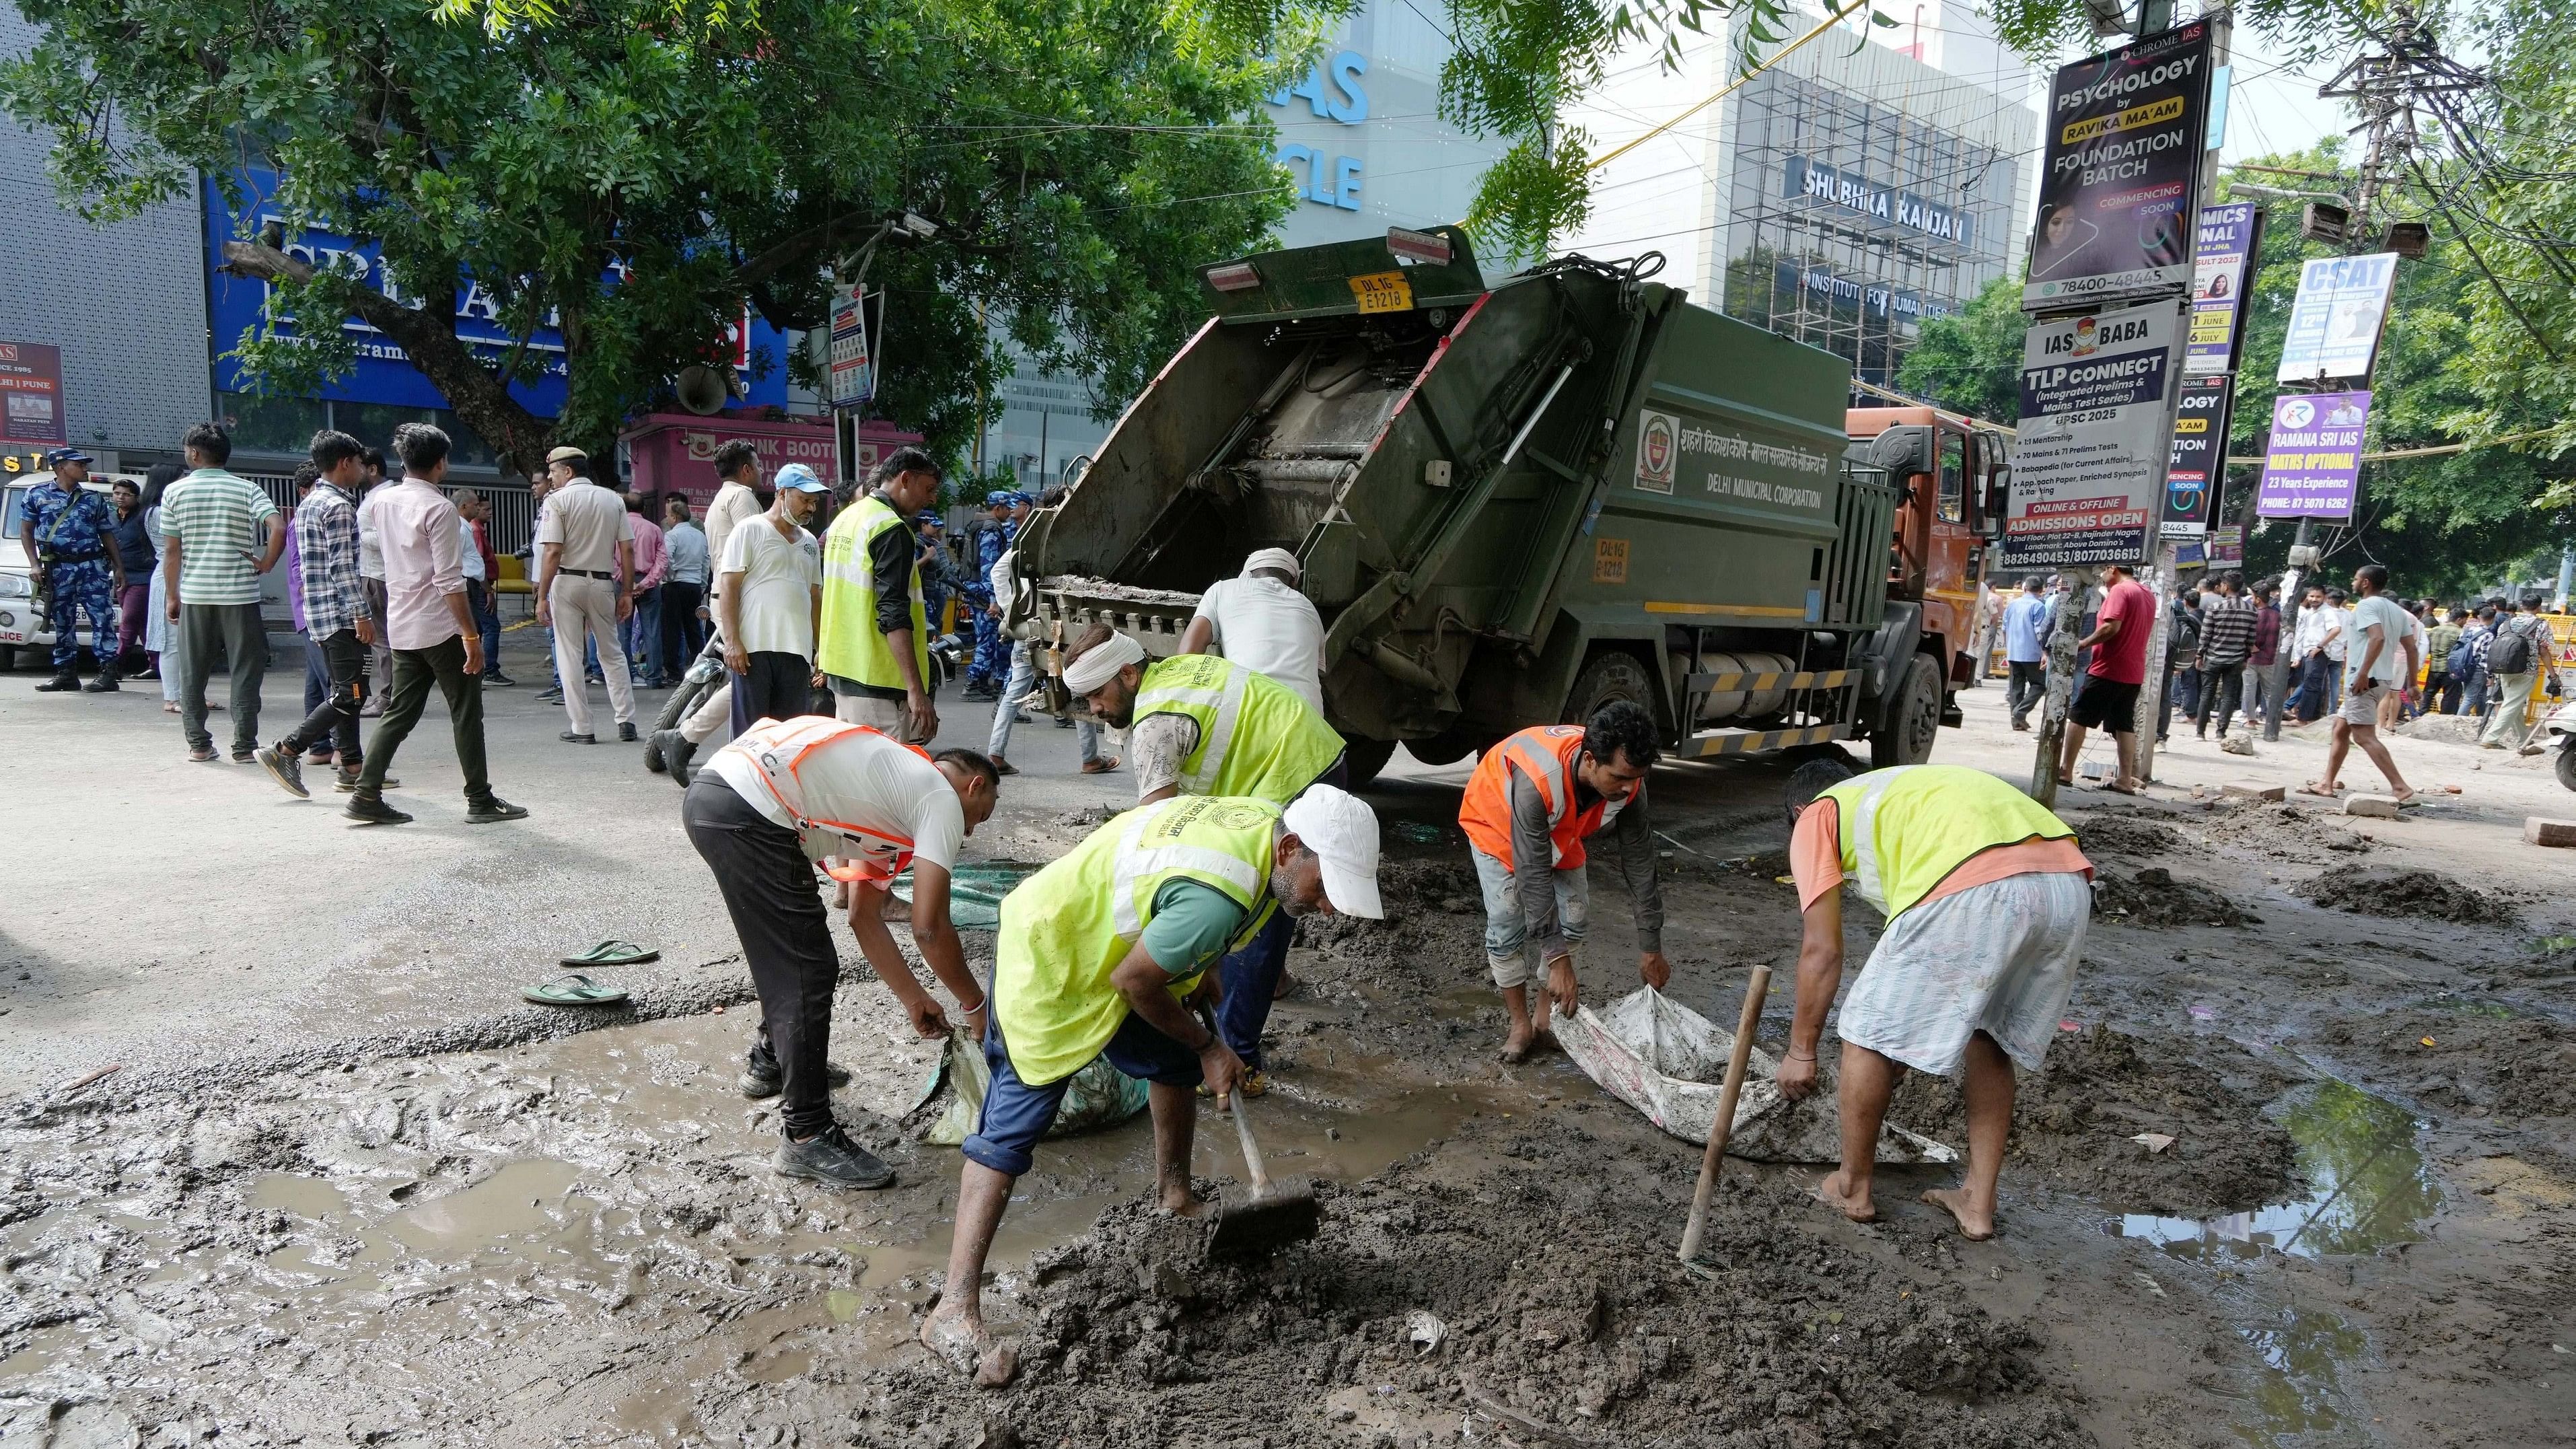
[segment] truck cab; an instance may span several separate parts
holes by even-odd
[[[1921,628],[1916,650],[1933,656],[1944,676],[1944,723],[1957,723],[1957,711],[1948,696],[1974,678],[1973,640],[1988,551],[2002,529],[2009,475],[2010,442],[2004,430],[1961,414],[1927,406],[1850,408],[1847,413],[1847,435],[1886,470],[1899,492],[1888,566],[1889,601],[1917,605]]]

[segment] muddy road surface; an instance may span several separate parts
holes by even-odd
[[[1263,1135],[1277,1167],[1324,1183],[1322,1234],[1265,1262],[1209,1267],[1163,1251],[1167,1229],[1140,1206],[1151,1168],[1144,1122],[1043,1145],[1001,1231],[986,1309],[1021,1355],[1010,1386],[978,1391],[913,1345],[941,1285],[958,1157],[917,1136],[941,1044],[914,1039],[851,947],[835,1034],[842,1119],[899,1167],[890,1191],[834,1195],[768,1171],[776,1121],[733,1080],[753,1019],[713,900],[660,899],[686,949],[627,1010],[545,1015],[492,998],[475,1011],[375,1009],[334,1039],[306,1003],[278,1041],[250,1036],[17,1096],[0,1127],[0,1444],[1635,1445],[2495,1446],[2576,1443],[2576,919],[2556,856],[2519,843],[2519,816],[2552,806],[2541,774],[2438,744],[2405,742],[2406,761],[2466,787],[2423,819],[2351,822],[2311,803],[2222,802],[2217,783],[2314,764],[2289,740],[2252,760],[2170,751],[2152,800],[2072,793],[2061,804],[2105,877],[2084,973],[2044,1075],[2023,1082],[1997,1239],[1969,1244],[1916,1195],[1953,1169],[1881,1169],[1878,1225],[1850,1225],[1808,1196],[1820,1167],[1729,1162],[1703,1264],[1674,1260],[1698,1158],[1550,1053],[1501,1066],[1502,1009],[1484,978],[1475,885],[1453,822],[1459,770],[1402,769],[1371,793],[1387,826],[1387,923],[1309,922],[1292,963],[1305,988],[1277,1008]],[[1730,1022],[1751,962],[1789,963],[1798,933],[1770,762],[1659,771],[1675,996]],[[1030,860],[1129,784],[1122,774],[1085,796],[1060,787],[976,836],[986,855]],[[1605,860],[1581,973],[1596,1005],[1635,988],[1625,895]],[[2019,774],[2029,749],[1973,694],[1968,729],[1942,732],[1941,757]],[[1909,1079],[1895,1120],[1957,1146],[1961,1106],[1948,1083]],[[1241,1177],[1229,1134],[1204,1112],[1195,1166],[1210,1192]],[[1762,1018],[1766,1046],[1785,1038],[1791,987],[1784,972]],[[1855,964],[1875,923],[1853,911]]]

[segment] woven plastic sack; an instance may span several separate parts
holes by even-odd
[[[930,1114],[942,1095],[946,1099],[920,1132],[920,1140],[937,1145],[958,1146],[975,1130],[991,1078],[980,1044],[964,1031],[952,1031],[941,1059],[916,1104],[914,1115]],[[1050,1139],[1106,1129],[1128,1120],[1148,1107],[1149,1085],[1119,1072],[1103,1058],[1096,1058],[1075,1074],[1046,1137]]]

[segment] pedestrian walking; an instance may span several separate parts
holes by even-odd
[[[413,818],[383,801],[391,761],[422,715],[432,683],[438,687],[448,710],[471,825],[524,819],[529,811],[496,796],[489,782],[482,719],[482,647],[465,597],[459,517],[439,486],[447,468],[451,442],[443,431],[425,424],[405,424],[394,436],[405,477],[386,491],[375,513],[379,544],[385,566],[394,666],[386,707],[345,810],[350,818],[373,824],[405,824]]]
[[[669,683],[661,660],[662,591],[669,568],[664,531],[651,515],[648,495],[632,492],[625,499],[630,515],[635,575],[634,607],[624,624],[625,649],[632,669],[647,688],[665,688]]]
[[[499,580],[498,557],[491,541],[490,528],[492,514],[490,501],[474,489],[460,489],[452,499],[468,529],[471,558],[465,561],[469,607],[483,643],[483,687],[515,687],[516,681],[503,672],[500,666],[502,629],[499,616],[496,587]]]
[[[2292,648],[2297,675],[2290,703],[2300,724],[2311,723],[2325,714],[2331,693],[2330,677],[2341,656],[2341,615],[2329,606],[2325,589],[2312,583],[2304,591],[2302,604],[2297,613]]]
[[[313,435],[306,465],[315,479],[301,495],[292,522],[292,544],[308,658],[320,667],[325,688],[319,700],[310,697],[303,721],[272,746],[259,750],[258,760],[290,795],[310,798],[301,774],[303,763],[334,763],[341,792],[355,794],[364,762],[360,710],[369,692],[368,665],[376,636],[360,571],[356,495],[364,476],[363,447],[353,436],[327,429]]]
[[[2196,584],[2180,587],[2167,606],[2168,634],[2157,725],[2157,742],[2163,744],[2169,737],[2170,722],[2178,709],[2187,720],[2196,716],[2200,681],[2199,652],[2202,621],[2200,610],[2205,590]]]
[[[1283,808],[1318,786],[1342,788],[1347,780],[1343,737],[1304,698],[1251,669],[1211,655],[1176,655],[1148,665],[1141,642],[1096,624],[1070,650],[1063,681],[1100,720],[1128,734],[1140,805],[1150,805],[1179,794],[1258,799]],[[1224,960],[1218,1024],[1233,1052],[1249,1066],[1245,1094],[1256,1098],[1267,1091],[1262,1038],[1269,1012],[1281,989],[1290,931],[1286,920],[1272,920]]]
[[[2256,629],[2243,678],[2243,707],[2249,721],[2267,717],[2272,707],[2271,672],[2276,662],[2281,643],[2282,618],[2279,606],[2279,580],[2268,577],[2255,583],[2253,590],[2256,602]]]
[[[2380,701],[2386,692],[2410,688],[2419,662],[2412,618],[2386,593],[2388,569],[2374,562],[2356,569],[2352,586],[2356,599],[2349,628],[2344,698],[2333,723],[2323,778],[2301,786],[2301,793],[2331,798],[2340,794],[2339,773],[2350,749],[2357,745],[2378,768],[2402,807],[2419,804],[2416,793],[2403,779],[2378,733]]]
[[[2196,736],[2206,740],[2213,712],[2217,717],[2219,739],[2223,741],[2243,694],[2244,672],[2255,645],[2259,622],[2259,607],[2245,594],[2242,574],[2230,572],[2217,579],[2217,593],[2204,598],[2200,644],[2202,680],[2198,710],[2193,717]]]
[[[119,519],[115,505],[106,495],[86,487],[91,456],[66,446],[43,455],[54,476],[29,488],[22,498],[18,532],[41,608],[53,633],[53,678],[35,688],[40,692],[116,692],[119,688],[118,601],[126,582],[116,536]],[[78,674],[79,627],[83,616],[88,617],[97,672],[91,684],[83,686]]]
[[[1527,728],[1484,751],[1463,795],[1459,815],[1482,893],[1489,974],[1505,1001],[1510,1025],[1498,1059],[1518,1064],[1541,1042],[1552,1042],[1550,1010],[1570,1017],[1579,1004],[1575,955],[1588,933],[1587,839],[1612,830],[1634,910],[1640,980],[1659,991],[1669,982],[1670,966],[1660,946],[1664,913],[1658,878],[1658,852],[1646,801],[1646,778],[1659,756],[1659,733],[1651,713],[1631,701],[1614,701],[1584,724]]]
[[[872,729],[807,715],[790,721],[763,720],[709,758],[684,797],[683,826],[718,882],[761,1002],[762,1020],[739,1083],[746,1098],[779,1097],[781,1140],[772,1164],[777,1172],[840,1187],[879,1188],[893,1182],[893,1170],[845,1135],[831,1111],[828,1048],[840,962],[813,878],[817,861],[850,889],[848,922],[864,956],[921,1036],[936,1040],[951,1029],[945,1008],[925,990],[885,923],[890,890],[898,874],[912,872],[910,923],[915,949],[960,1005],[961,1025],[979,1041],[986,1033],[986,994],[969,969],[949,912],[952,874],[965,839],[994,809],[999,778],[980,755],[956,748],[931,755]],[[736,535],[753,537],[770,526],[756,522]]]
[[[2003,621],[2008,671],[2007,704],[2011,728],[2018,732],[2030,731],[2029,712],[2045,697],[2046,659],[2042,638],[2053,602],[2044,591],[2044,580],[2036,574],[2025,577],[2020,591],[2006,607]]]
[[[570,725],[558,738],[583,745],[596,743],[584,669],[584,643],[595,646],[620,741],[635,742],[634,698],[620,626],[632,614],[635,571],[631,517],[621,497],[588,478],[589,457],[578,447],[557,447],[548,456],[548,475],[556,486],[548,496],[535,539],[542,551],[536,588],[538,618],[554,628],[554,665]]]
[[[2472,716],[2485,717],[2492,704],[2492,681],[2487,665],[2499,611],[2496,603],[2489,601],[2478,606],[2462,635],[2462,644],[2468,651],[2467,665],[2468,679],[2463,709]]]
[[[984,1264],[1018,1176],[1025,1175],[1077,1072],[1097,1057],[1149,1084],[1158,1207],[1185,1216],[1203,1210],[1192,1189],[1193,1089],[1231,1100],[1247,1070],[1220,1032],[1206,1030],[1187,1003],[1206,998],[1208,965],[1253,927],[1273,915],[1381,917],[1378,822],[1365,802],[1329,786],[1282,810],[1267,801],[1220,798],[1174,799],[1117,817],[1018,887],[1002,903],[983,1052],[991,1074],[976,1129],[964,1142],[945,1293],[918,1333],[935,1359],[967,1372],[994,1346],[979,1307]]]
[[[690,504],[684,495],[673,493],[664,498],[664,541],[668,561],[662,591],[657,648],[661,678],[676,683],[704,646],[707,631],[701,616],[707,605],[706,588],[712,575],[709,542],[703,529],[692,520]]]
[[[713,462],[722,481],[706,512],[705,529],[711,560],[720,560],[735,528],[765,511],[767,504],[759,492],[761,472],[756,449],[748,441],[735,439],[717,447]],[[694,752],[727,728],[732,716],[732,691],[729,679],[714,690],[676,729],[657,736],[658,752],[673,782],[684,787],[689,783]],[[712,610],[708,622],[713,629]]]
[[[758,720],[786,720],[810,714],[815,676],[815,645],[823,603],[821,551],[816,539],[803,525],[828,490],[810,470],[798,463],[781,470],[771,509],[732,533],[717,571],[717,613],[730,675],[733,732],[741,736]]]
[[[2530,733],[2528,710],[2537,685],[2544,675],[2555,684],[2555,642],[2536,595],[2516,600],[2510,596],[2501,601],[2498,617],[2485,652],[2485,662],[2493,683],[2494,710],[2480,736],[2479,745],[2487,749],[2524,749]]]
[[[117,520],[110,540],[121,574],[115,601],[118,623],[116,654],[114,668],[120,679],[141,669],[142,647],[146,632],[151,579],[155,571],[157,548],[151,537],[141,502],[142,487],[132,480],[120,479],[111,484],[111,500]]]
[[[146,474],[142,497],[143,524],[153,551],[153,566],[150,570],[144,636],[149,675],[159,678],[165,713],[179,713],[178,681],[181,670],[180,638],[167,606],[169,596],[166,571],[159,566],[165,542],[163,509],[169,487],[185,474],[185,469],[174,463],[155,464]]]
[[[2117,775],[2107,788],[2122,794],[2141,794],[2145,782],[2135,775],[2136,705],[2146,670],[2146,654],[2157,606],[2152,593],[2136,582],[2129,567],[2113,564],[2102,571],[2107,586],[2096,626],[2079,641],[2078,648],[2093,650],[2080,693],[2076,697],[2065,728],[2058,773],[2060,785],[2076,784],[2075,767],[2088,728],[2104,728],[2113,734],[2117,748]]]
[[[909,521],[933,500],[942,477],[938,463],[921,448],[899,448],[877,463],[868,491],[834,518],[823,539],[824,590],[817,661],[835,695],[838,718],[872,726],[907,743],[927,743],[938,731],[938,717],[930,694],[929,631],[917,564],[917,541]],[[781,487],[785,481],[793,464],[780,471]]]
[[[185,654],[179,697],[183,730],[193,761],[210,762],[218,759],[206,721],[205,695],[210,666],[219,649],[229,662],[229,708],[233,718],[232,759],[245,765],[255,760],[261,684],[270,658],[260,607],[259,577],[278,562],[284,547],[283,517],[263,489],[225,470],[232,449],[229,435],[215,423],[201,423],[187,431],[182,451],[192,470],[171,486],[163,505],[164,569],[170,578],[168,616],[178,624]]]
[[[2441,620],[2428,628],[2426,642],[2427,675],[2423,692],[2429,708],[2444,715],[2457,714],[2459,706],[2466,660],[2456,657],[2469,616],[2464,608],[2455,606],[2441,612]]]
[[[370,677],[382,683],[392,678],[392,651],[388,642],[387,597],[384,566],[375,530],[372,499],[384,490],[388,470],[383,450],[368,446],[362,455],[363,478],[357,512],[360,531],[360,569],[376,639],[372,652]],[[379,718],[386,704],[381,691],[372,694],[362,708],[362,718]]]
[[[301,564],[301,538],[296,525],[306,500],[319,484],[320,472],[309,459],[296,465],[289,483],[296,499],[295,512],[287,519],[287,535],[280,565],[287,581],[291,624],[301,640],[304,669],[303,708],[305,717],[322,707],[331,694],[329,672],[316,636],[310,634],[304,603],[304,586]],[[327,736],[313,747],[309,763],[329,764],[336,753]]]
[[[1000,618],[994,610],[989,581],[991,569],[1011,547],[1016,491],[995,488],[984,499],[987,517],[976,527],[970,539],[975,553],[971,577],[962,593],[973,610],[974,651],[970,659],[963,698],[971,702],[1001,698],[1008,672],[1008,652],[1000,631]]]
[[[1839,763],[1819,759],[1798,767],[1787,787],[1791,871],[1803,920],[1790,1039],[1775,1077],[1782,1096],[1796,1102],[1816,1090],[1821,1033],[1845,972],[1842,884],[1848,880],[1885,924],[1834,1023],[1841,1045],[1836,1089],[1842,1151],[1839,1169],[1818,1183],[1817,1196],[1855,1222],[1875,1222],[1874,1167],[1886,1106],[1906,1069],[1922,1070],[1964,1084],[1968,1157],[1961,1187],[1926,1191],[1922,1199],[1948,1212],[1971,1241],[1991,1238],[2019,1071],[2040,1071],[2071,996],[2092,911],[2091,868],[2067,824],[2015,788],[1983,771],[1952,766],[1904,766],[1852,775]]]

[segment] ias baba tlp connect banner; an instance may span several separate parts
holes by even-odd
[[[2146,556],[2149,522],[2161,505],[2160,482],[2170,442],[2164,410],[2170,349],[2180,323],[2177,303],[2163,302],[2032,324],[2026,338],[2018,430],[1999,567],[2006,571],[2076,565],[2141,564]]]

